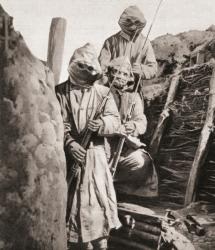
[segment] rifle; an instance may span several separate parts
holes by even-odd
[[[115,80],[116,80],[117,74],[116,74],[111,84],[110,85],[107,95],[104,98],[100,103],[93,118],[91,119],[95,120],[99,118],[105,106],[110,94]],[[72,166],[69,172],[68,182],[68,186],[69,188],[73,180],[77,174],[79,166],[81,167],[82,171],[82,177],[81,179],[83,180],[84,171],[84,167],[83,164],[76,162],[72,165]],[[85,149],[88,147],[91,137],[93,133],[92,131],[88,129],[88,126],[89,120],[86,125],[85,131],[82,139],[80,145]],[[121,66],[118,70],[118,73],[121,69]]]
[[[72,166],[69,173],[68,182],[68,186],[69,188],[73,180],[76,176],[78,172],[79,167],[81,167],[82,171],[84,171],[84,167],[83,164],[76,162],[72,165]],[[94,132],[88,129],[88,126],[89,120],[86,125],[85,131],[82,139],[80,145],[85,149],[87,148],[90,142],[91,137],[93,133]],[[93,119],[94,120],[98,119],[103,111],[104,108],[111,92],[111,86],[106,96],[105,96],[103,100],[101,100],[100,104],[99,104],[94,116]],[[83,179],[83,172],[82,174],[82,181]]]
[[[114,156],[111,168],[112,176],[114,177],[116,170],[120,157],[126,138],[125,137],[121,137],[119,142],[117,146],[116,152],[114,155]],[[138,82],[135,89],[134,93],[135,93],[133,100],[129,109],[126,117],[125,122],[130,121],[132,113],[134,109],[135,105],[135,101],[138,90],[141,83],[142,75],[142,73],[139,77]],[[147,40],[151,31],[153,25],[155,21],[159,10],[162,2],[164,1],[162,0],[160,0],[155,12],[152,22],[149,29],[147,33],[147,35],[142,48],[137,59],[137,62],[140,56],[146,45]]]
[[[120,157],[122,151],[126,138],[126,136],[122,136],[124,137],[121,137],[117,146],[116,152],[114,154],[113,160],[111,168],[112,176],[114,177],[116,170]],[[142,77],[140,76],[137,84],[135,90],[132,102],[130,106],[124,122],[124,123],[130,121],[136,104],[135,100],[138,93],[138,90],[141,80]]]
[[[116,74],[110,85],[109,90],[107,94],[104,98],[100,103],[94,116],[93,119],[94,120],[98,119],[102,112],[108,99],[115,80],[116,80],[117,74]],[[77,174],[78,169],[81,164],[82,172],[82,179],[83,181],[83,176],[84,168],[83,164],[76,162],[72,165],[72,166],[69,172],[68,182],[68,186],[69,188],[74,178]],[[93,132],[88,129],[88,120],[86,127],[83,138],[82,139],[80,144],[85,150],[89,144],[90,140],[91,137]],[[137,32],[137,30],[136,30],[131,41],[131,45],[133,41]],[[117,73],[121,71],[122,65],[121,65],[117,71]],[[127,55],[123,56],[126,57],[126,56]],[[131,47],[132,49],[132,44]]]

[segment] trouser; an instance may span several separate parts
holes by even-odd
[[[122,193],[130,195],[134,195],[146,197],[149,197],[157,195],[157,174],[156,174],[152,159],[149,155],[145,150],[140,148],[136,150],[130,149],[123,153],[118,165],[114,180],[115,187],[118,193]]]
[[[95,240],[94,240],[90,242],[82,243],[70,243],[69,241],[68,246],[68,250],[106,250],[107,248],[107,238],[100,238]]]
[[[145,179],[148,171],[147,171],[151,162],[151,160],[149,156],[145,151],[141,149],[136,149],[138,150],[128,150],[120,159],[119,163],[115,177],[115,182],[127,182],[127,184],[134,182],[134,183],[141,182]]]

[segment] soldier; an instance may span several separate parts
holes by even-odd
[[[99,118],[93,121],[94,115],[101,101],[108,93],[108,88],[104,86],[94,83],[101,75],[101,69],[96,55],[92,45],[88,44],[76,50],[75,51],[70,61],[68,70],[69,74],[69,79],[56,87],[56,92],[61,108],[64,125],[64,144],[67,163],[67,167],[68,175],[75,161],[84,167],[78,168],[77,174],[68,190],[67,225],[68,227],[68,247],[73,250],[78,249],[107,249],[107,239],[110,229],[120,226],[117,213],[117,206],[114,187],[106,156],[104,142],[104,137],[113,135],[120,128],[120,121],[119,114],[112,95],[110,95]],[[85,148],[80,145],[86,128],[93,132],[89,147]]]
[[[143,14],[137,6],[131,6],[126,8],[120,17],[119,22],[119,26],[121,27],[121,31],[113,35],[106,40],[100,53],[99,59],[103,72],[105,73],[109,64],[112,59],[123,56],[127,56],[130,61],[132,66],[132,70],[135,76],[136,83],[141,75],[141,79],[151,79],[156,75],[157,71],[157,64],[153,49],[149,40],[144,37],[141,32],[146,24],[146,20]],[[141,87],[140,90],[141,97],[143,100],[143,87]],[[142,86],[142,81],[140,85]]]
[[[128,92],[129,86],[133,81],[132,68],[128,58],[124,57],[118,57],[111,61],[108,67],[107,73],[109,80],[109,84],[120,113],[122,125],[121,124],[120,134],[125,136],[126,138],[125,142],[114,179],[116,188],[119,193],[143,197],[147,197],[157,196],[157,191],[158,183],[157,174],[152,160],[150,156],[144,148],[144,144],[140,142],[139,137],[145,133],[147,124],[141,99],[139,93]],[[116,146],[119,140],[117,138],[112,140],[113,157],[116,150]],[[133,101],[135,105],[129,121],[126,118]]]

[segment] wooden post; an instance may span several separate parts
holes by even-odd
[[[150,153],[152,157],[155,157],[159,149],[160,143],[165,129],[170,115],[170,110],[169,108],[170,106],[173,102],[175,98],[179,83],[180,75],[179,76],[180,68],[181,67],[177,67],[173,76],[171,79],[171,82],[170,87],[168,93],[167,99],[163,110],[159,118],[157,127],[156,128],[153,135],[149,148]]]
[[[196,199],[196,191],[199,179],[200,171],[202,166],[204,165],[205,159],[207,157],[209,142],[210,137],[213,131],[213,125],[214,127],[213,119],[214,121],[215,103],[215,65],[213,65],[213,69],[212,76],[210,82],[210,91],[209,95],[208,108],[204,126],[201,132],[199,143],[197,149],[192,166],[190,173],[186,191],[185,200],[185,205],[189,205],[190,203]]]
[[[53,18],[52,21],[49,34],[48,54],[47,55],[47,63],[51,70],[53,71],[54,75],[55,82],[56,86],[59,83],[60,75],[62,64],[64,45],[65,38],[66,24],[66,20],[62,18]]]

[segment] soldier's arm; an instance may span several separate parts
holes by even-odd
[[[145,115],[144,112],[143,102],[142,101],[139,94],[137,94],[136,97],[134,110],[132,115],[132,119],[131,120],[134,124],[135,129],[133,133],[133,137],[134,136],[138,137],[136,136],[143,135],[145,133],[147,126],[147,120]]]
[[[109,40],[106,40],[104,43],[98,59],[100,63],[101,67],[103,71],[104,72],[105,72],[109,63],[111,59],[111,48]]]
[[[56,88],[56,95],[60,105],[61,111],[61,115],[63,120],[64,128],[64,146],[67,148],[75,139],[72,137],[71,132],[71,125],[69,120],[69,116],[68,112],[69,108],[68,103],[66,97],[62,92],[60,89]]]
[[[105,107],[101,116],[102,122],[103,120],[103,124],[100,128],[98,132],[99,135],[106,136],[110,136],[119,132],[119,131],[121,124],[120,116],[115,102],[112,94],[110,94],[106,103]]]

